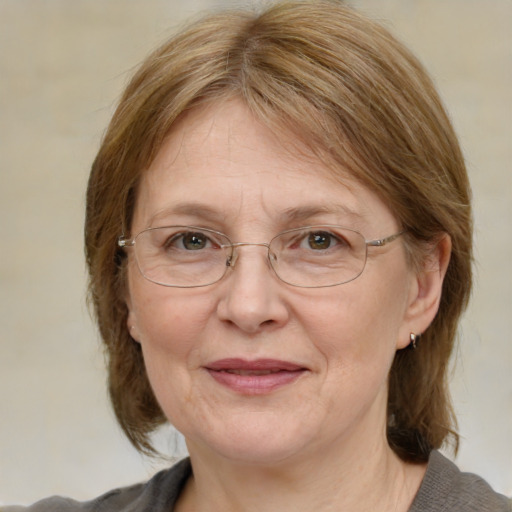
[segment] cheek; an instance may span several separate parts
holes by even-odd
[[[362,373],[377,376],[388,370],[395,353],[398,334],[403,316],[403,309],[398,295],[395,301],[384,287],[365,287],[362,278],[359,282],[345,285],[343,290],[317,297],[309,303],[314,304],[303,317],[312,340],[316,347],[331,370],[338,370],[346,374]]]
[[[199,340],[212,313],[212,302],[208,294],[201,294],[196,291],[175,290],[158,286],[134,275],[130,282],[130,316],[129,321],[133,323],[138,335],[138,340],[141,345],[147,370],[151,381],[165,377],[170,381],[169,372],[178,371],[182,368],[192,368],[196,365]]]
[[[178,428],[181,420],[194,402],[193,398],[196,393],[194,386],[194,377],[200,365],[200,349],[206,324],[211,316],[211,306],[209,301],[199,297],[189,297],[181,291],[175,294],[169,289],[159,289],[153,285],[148,289],[143,282],[141,287],[132,287],[132,309],[139,336],[147,374],[156,398],[169,421]]]

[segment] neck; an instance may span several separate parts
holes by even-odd
[[[194,473],[181,496],[176,510],[183,512],[221,511],[226,512],[236,511],[257,512],[279,510],[284,512],[348,510],[352,512],[388,511],[392,512],[407,511],[419,487],[426,467],[405,464],[391,451],[384,436],[372,444],[361,447],[356,451],[334,449],[332,445],[323,450],[316,450],[313,458],[310,453],[303,457],[282,461],[266,466],[258,464],[246,464],[230,461],[203,451],[195,451],[193,444],[189,447]]]

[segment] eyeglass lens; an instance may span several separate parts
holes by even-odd
[[[137,264],[143,276],[151,281],[165,286],[184,287],[198,287],[215,283],[223,277],[232,260],[234,250],[241,251],[241,247],[234,248],[227,235],[211,230],[187,226],[171,226],[146,229],[136,236],[134,245]],[[366,260],[366,245],[364,237],[359,232],[337,226],[321,225],[288,230],[277,235],[267,245],[270,264],[278,278],[291,285],[302,287],[321,287],[332,286],[350,281],[359,276],[364,268]]]

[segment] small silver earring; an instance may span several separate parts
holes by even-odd
[[[417,343],[419,343],[421,336],[420,334],[416,334],[411,332],[410,335],[410,345],[409,345],[412,349],[416,349],[417,347]]]

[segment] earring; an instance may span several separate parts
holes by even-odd
[[[421,336],[420,334],[416,334],[411,332],[410,335],[410,343],[409,347],[413,348],[411,349],[416,349],[417,347],[417,343],[419,343]]]

